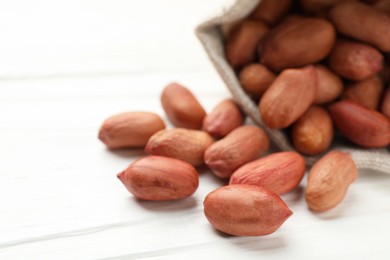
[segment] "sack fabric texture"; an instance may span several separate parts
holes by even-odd
[[[196,28],[196,34],[203,46],[215,68],[230,91],[234,99],[246,114],[258,125],[265,129],[275,146],[282,151],[293,151],[295,150],[291,144],[289,139],[283,131],[268,128],[262,121],[259,113],[257,104],[247,95],[241,87],[238,79],[234,71],[227,61],[225,56],[224,39],[221,26],[231,24],[240,20],[249,15],[254,8],[258,5],[261,0],[236,0],[231,6],[222,10],[220,14],[203,23]],[[353,145],[349,142],[336,139],[332,144],[330,149],[338,149],[350,153],[358,168],[371,169],[390,174],[390,154],[388,149],[363,149]],[[316,156],[304,156],[308,165],[314,164],[322,155]]]

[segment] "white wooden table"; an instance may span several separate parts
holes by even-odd
[[[97,140],[97,130],[105,118],[117,112],[137,110],[154,111],[163,115],[159,100],[160,91],[169,81],[178,81],[189,87],[208,110],[229,94],[208,60],[193,33],[194,26],[220,9],[227,1],[190,1],[168,0],[164,1],[90,0],[46,1],[13,0],[0,3],[0,178],[0,259],[252,259],[390,259],[390,176],[380,172],[360,171],[359,179],[352,185],[343,203],[325,214],[313,214],[307,209],[303,196],[304,180],[300,189],[283,197],[295,214],[274,234],[263,237],[232,237],[216,232],[204,217],[202,202],[207,193],[224,184],[205,169],[201,169],[199,188],[193,197],[177,202],[144,202],[135,200],[117,179],[115,175],[144,152],[137,150],[110,152]]]

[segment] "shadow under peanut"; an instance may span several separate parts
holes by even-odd
[[[232,243],[236,246],[246,251],[260,251],[258,252],[269,250],[279,250],[286,247],[287,243],[285,239],[282,234],[279,234],[275,233],[273,234],[264,236],[254,237],[242,237],[235,239],[232,240]]]
[[[116,156],[123,158],[131,158],[135,159],[146,156],[147,155],[142,148],[124,149],[118,149],[112,150],[107,148],[106,151]]]
[[[359,175],[357,180],[349,187],[345,197],[343,199],[337,206],[325,212],[318,213],[312,212],[315,216],[321,219],[327,220],[331,220],[340,218],[347,217],[353,212],[361,212],[363,215],[368,207],[371,207],[370,201],[366,199],[366,191],[371,193],[375,192],[375,196],[387,198],[390,194],[390,179],[388,174],[381,172],[367,169],[363,171],[359,171]],[[374,202],[372,208],[376,207]]]
[[[292,206],[298,204],[300,204],[304,198],[304,192],[305,194],[304,186],[303,188],[300,184],[299,186],[290,192],[281,195],[281,196],[284,202],[289,206],[291,205]]]
[[[239,237],[227,234],[224,233],[213,228],[214,233],[226,240],[233,245],[246,251],[253,251],[260,252],[268,250],[279,250],[286,247],[287,245],[286,239],[284,238],[283,233],[279,232],[278,230],[273,233],[269,235],[261,236],[247,236]]]
[[[336,206],[336,207],[324,212],[315,212],[311,211],[312,214],[318,218],[324,220],[333,220],[342,218],[347,216],[349,205],[350,207],[349,203],[345,203],[343,200],[341,203]]]
[[[196,208],[197,204],[197,203],[196,199],[192,196],[186,198],[178,200],[168,201],[150,201],[138,199],[134,197],[129,198],[133,202],[131,203],[136,203],[146,210],[155,212],[164,213],[164,212],[169,213],[183,211],[191,209]]]

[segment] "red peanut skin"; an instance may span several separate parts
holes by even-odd
[[[167,116],[170,121],[174,126],[179,127],[191,129],[199,129],[202,127],[203,119],[207,113],[205,111],[194,95],[185,87],[177,83],[171,83],[165,87],[161,95],[161,103],[164,110]]]
[[[179,128],[175,128],[173,129],[168,129],[160,131],[151,136],[145,147],[145,152],[151,155],[165,156],[182,160],[187,162],[194,166],[201,166],[204,162],[203,158],[205,150],[215,141],[208,133],[204,131]]]
[[[314,101],[313,100],[314,104],[325,104],[330,102],[338,98],[341,94],[343,90],[343,83],[340,77],[328,68],[322,65],[316,65],[315,67],[317,74],[317,83],[318,81],[317,89]]]
[[[248,163],[237,169],[230,178],[229,184],[243,184],[259,186],[264,188],[277,194],[283,194],[289,192],[297,187],[303,178],[306,169],[305,160],[301,155],[295,152],[278,152]]]
[[[131,193],[136,197],[143,200],[161,201],[166,200],[175,200],[182,199],[191,195],[197,190],[198,184],[198,173],[194,167],[183,161],[167,157],[153,156],[148,156],[137,160],[130,165],[127,169],[117,175],[120,180],[128,190]]]
[[[214,143],[205,151],[204,160],[206,164],[218,178],[228,178],[238,168],[244,164],[256,158],[269,149],[269,138],[263,130],[256,126],[246,125],[235,129],[224,138]]]
[[[151,136],[160,130],[165,129],[165,125],[161,118],[156,114],[148,112],[126,112],[114,115],[105,120],[99,131],[98,137],[109,149],[132,148],[143,148],[146,144]]]
[[[257,47],[264,37],[269,30],[268,26],[264,22],[260,21],[252,20],[245,20],[232,28],[230,32],[227,40],[226,49],[226,56],[228,61],[233,68],[237,70],[250,63],[255,61],[256,57]]]
[[[310,65],[300,69],[286,69],[278,76],[262,97],[259,104],[259,111],[264,122],[269,128],[285,128],[289,126],[299,118],[309,108],[313,101],[317,90],[317,75],[314,67]]]
[[[346,0],[300,0],[299,3],[302,8],[306,12],[310,14],[317,14],[328,11],[328,9],[329,9],[340,2],[344,1],[348,1]],[[350,1],[352,0],[348,0]]]
[[[240,71],[239,75],[239,79],[242,86],[246,93],[251,96],[254,100],[258,101],[259,99],[272,83],[276,79],[276,75],[265,66],[261,64],[257,63],[253,63],[246,66]]]
[[[288,68],[296,68],[311,64],[318,62],[327,56],[330,52],[334,44],[336,35],[333,25],[325,19],[315,18],[299,18],[297,19],[290,19],[282,23],[270,31],[265,38],[259,49],[261,57],[261,63],[274,70],[279,71]]]
[[[383,82],[381,78],[377,76],[372,77],[365,80],[348,84],[344,91],[343,96],[344,99],[352,100],[370,109],[377,110],[379,106],[383,90]]]
[[[204,201],[204,212],[209,222],[218,230],[231,235],[238,236],[260,236],[270,234],[276,231],[292,214],[292,212],[278,195],[263,188],[257,186],[237,184],[222,187],[208,194]]]
[[[300,152],[309,155],[316,155],[321,153],[328,149],[333,139],[334,133],[333,128],[333,124],[332,119],[329,113],[324,108],[317,106],[313,106],[293,125],[291,133],[293,143],[296,149]]]
[[[339,4],[332,8],[329,15],[338,32],[350,37],[377,47],[382,51],[386,52],[390,52],[390,16],[373,7],[358,1],[347,1]]]
[[[336,43],[333,49],[328,58],[328,63],[331,69],[339,75],[347,79],[352,80],[358,81],[366,79],[373,76],[380,71],[383,67],[383,56],[378,50],[373,47],[366,44],[361,43],[347,40],[339,39]]]
[[[358,171],[355,164],[349,154],[335,150],[327,154],[314,164],[309,173],[308,178],[307,187],[305,193],[305,198],[310,210],[317,212],[323,212],[331,209],[338,205],[344,198],[349,186],[358,176]]]
[[[243,124],[245,118],[243,113],[236,103],[232,99],[228,99],[221,102],[204,118],[203,125],[203,129],[214,137],[220,138],[225,136],[235,129]]]
[[[380,113],[374,110],[371,110],[355,102],[347,100],[343,100],[331,105],[329,108],[331,115],[338,130],[348,139],[354,143],[367,148],[378,148],[387,146],[390,142],[390,120]]]
[[[251,18],[258,19],[262,20],[266,22],[270,25],[273,25],[283,17],[288,11],[292,5],[293,0],[277,0],[279,1],[271,0],[262,0],[259,5],[255,9],[250,16]]]

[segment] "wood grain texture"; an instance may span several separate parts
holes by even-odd
[[[156,1],[91,1],[34,1],[18,0],[0,4],[0,27],[2,34],[0,51],[0,259],[233,259],[238,257],[248,259],[328,259],[332,258],[385,259],[389,257],[388,242],[390,238],[390,179],[388,175],[370,171],[361,171],[359,179],[351,186],[343,203],[329,213],[315,214],[309,212],[302,196],[305,180],[297,191],[282,197],[295,213],[278,232],[266,237],[229,237],[214,231],[203,215],[203,199],[211,191],[224,184],[207,169],[201,169],[199,188],[193,197],[177,202],[140,202],[134,199],[116,178],[116,174],[144,153],[140,150],[125,150],[110,152],[97,140],[98,128],[105,118],[118,112],[137,110],[154,111],[164,117],[158,96],[164,85],[174,79],[188,86],[209,112],[222,99],[229,97],[229,93],[207,59],[193,33],[193,26],[228,1]],[[146,12],[152,19],[141,19]]]

